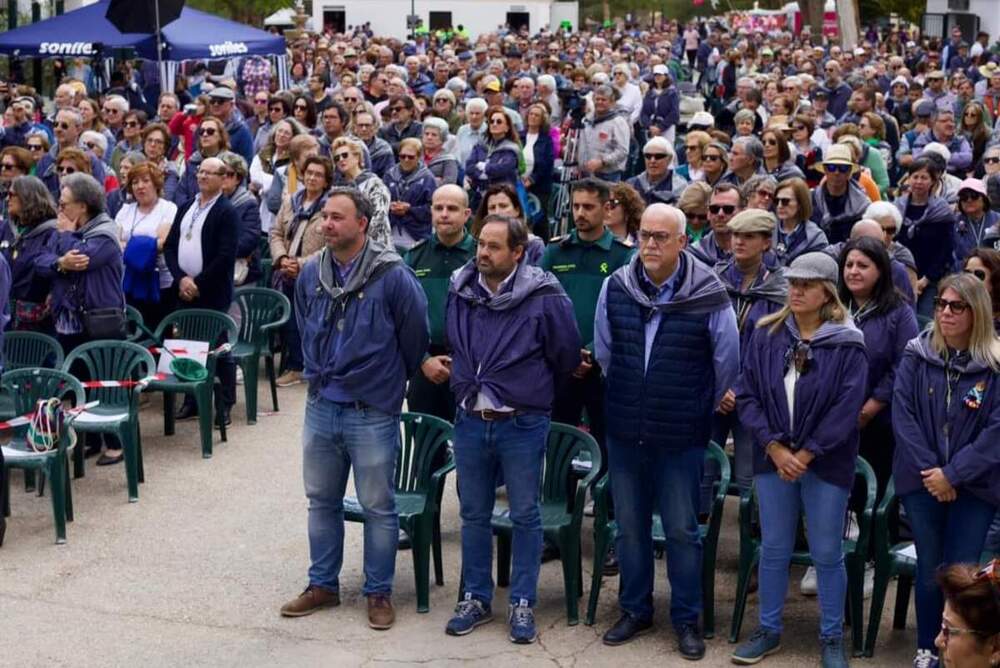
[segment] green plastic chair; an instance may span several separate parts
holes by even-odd
[[[72,490],[69,475],[68,453],[78,449],[75,429],[64,424],[56,449],[45,453],[35,453],[25,441],[26,426],[17,428],[14,436],[10,442],[2,447],[5,468],[42,473],[50,482],[50,495],[52,503],[57,544],[66,543],[66,522],[73,520]],[[67,373],[57,370],[37,368],[9,371],[0,378],[0,385],[14,398],[15,408],[19,414],[26,414],[33,411],[38,400],[56,397],[63,400],[70,399],[74,405],[82,405],[85,400],[84,390],[79,381]],[[0,492],[0,502],[4,516],[10,516],[10,503],[9,476],[4,476],[5,486]]]
[[[233,319],[225,313],[206,309],[181,309],[170,314],[161,322],[155,333],[155,338],[159,346],[167,338],[174,338],[208,342],[210,350],[206,364],[209,374],[206,380],[199,382],[185,382],[170,373],[165,379],[152,381],[146,390],[164,392],[164,433],[169,436],[175,434],[174,395],[180,393],[192,395],[196,401],[199,413],[199,424],[203,458],[212,458],[212,441],[213,393],[217,353],[211,352],[225,341],[233,342],[237,340],[238,328]],[[225,425],[220,423],[221,441],[227,442]]]
[[[722,448],[714,442],[710,442],[706,450],[706,459],[717,461],[720,472],[719,478],[713,482],[713,501],[708,520],[699,526],[703,547],[702,585],[703,593],[703,633],[706,638],[714,637],[715,624],[714,611],[715,577],[717,550],[725,500],[731,477],[731,469],[729,460]],[[617,532],[617,523],[609,518],[610,478],[606,475],[596,484],[594,492],[595,510],[594,533],[594,566],[586,622],[589,626],[594,624],[603,577],[603,565],[610,546],[614,543]],[[654,514],[652,531],[654,548],[665,549],[666,539],[659,514]]]
[[[144,481],[144,474],[139,426],[139,397],[143,388],[137,385],[130,387],[110,387],[88,388],[87,401],[99,401],[98,405],[82,414],[73,422],[77,432],[108,434],[116,436],[123,446],[129,503],[138,502],[138,484]],[[143,346],[126,341],[111,340],[99,340],[82,344],[70,352],[63,364],[63,371],[70,372],[77,364],[86,368],[86,378],[96,380],[140,380],[154,374],[156,366],[152,356]]]
[[[259,358],[264,355],[266,372],[269,380],[274,411],[279,411],[274,358],[271,342],[273,333],[287,322],[291,314],[291,304],[285,295],[273,289],[256,287],[240,287],[235,292],[235,300],[241,312],[241,318],[239,336],[232,353],[243,372],[247,420],[248,424],[255,424],[257,420]]]
[[[261,259],[261,268],[262,272],[256,283],[257,287],[264,288],[268,288],[272,285],[273,265],[273,260],[270,258]]]
[[[62,347],[56,339],[43,333],[27,331],[12,331],[4,333],[3,339],[3,354],[4,366],[7,371],[25,368],[36,368],[40,367],[61,368],[64,357]]]
[[[859,534],[857,540],[843,539],[843,549],[848,580],[847,601],[848,620],[852,629],[853,656],[861,656],[863,649],[863,630],[864,574],[872,528],[876,490],[876,480],[874,472],[864,458],[857,457],[855,469],[855,478],[862,478],[864,497],[859,505],[854,498],[849,503],[849,507],[861,509],[858,513]],[[740,551],[737,589],[729,643],[738,642],[748,596],[751,571],[759,563],[761,538],[754,535],[751,519],[758,513],[754,486],[749,491],[741,496],[739,516],[740,538]],[[813,565],[808,550],[794,551],[790,563],[800,565]]]
[[[898,577],[893,622],[893,629],[904,629],[906,620],[910,594],[916,575],[917,559],[904,554],[904,550],[912,546],[914,542],[901,540],[899,515],[900,501],[894,490],[894,480],[890,478],[884,496],[875,514],[874,533],[874,549],[875,559],[874,584],[869,615],[868,629],[864,644],[864,656],[873,656],[889,581],[894,577]]]
[[[581,536],[583,513],[587,491],[594,483],[601,466],[602,458],[598,444],[588,433],[567,424],[552,423],[548,434],[541,489],[541,522],[545,537],[558,547],[562,563],[568,624],[575,625],[579,622],[578,598],[582,595]],[[497,584],[503,587],[509,586],[511,565],[511,544],[513,527],[508,508],[499,508],[493,512],[492,523],[493,532],[497,535]],[[592,466],[582,479],[574,470],[574,460],[586,459],[588,455]]]
[[[395,497],[400,527],[410,536],[417,596],[417,613],[429,612],[429,569],[431,552],[433,548],[436,585],[444,585],[440,531],[440,505],[447,474],[455,468],[453,460],[446,450],[453,437],[453,425],[437,417],[420,413],[402,413],[400,417],[403,432],[402,443],[396,463]],[[362,507],[356,498],[345,497],[343,503],[345,520],[364,523]],[[445,458],[445,464],[437,470],[432,469],[434,462]]]

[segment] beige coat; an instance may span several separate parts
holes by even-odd
[[[275,267],[278,267],[282,258],[288,256],[296,258],[301,267],[309,257],[319,252],[325,246],[325,239],[321,230],[322,212],[318,211],[307,221],[299,225],[294,237],[290,237],[291,225],[293,218],[291,198],[285,198],[277,215],[274,227],[270,230],[269,237],[270,252]]]

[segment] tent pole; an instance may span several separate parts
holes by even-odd
[[[159,0],[154,0],[155,10],[156,32],[157,47],[158,67],[159,71],[162,73],[163,68],[162,47],[162,42],[159,7]],[[161,90],[162,88],[162,84],[165,82],[161,82]]]

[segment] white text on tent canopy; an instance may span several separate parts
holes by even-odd
[[[245,42],[235,42],[227,41],[221,44],[208,44],[211,57],[246,54],[249,50]]]
[[[39,55],[91,55],[96,53],[92,42],[43,42],[39,44]]]

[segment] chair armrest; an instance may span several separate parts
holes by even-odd
[[[752,540],[751,529],[753,506],[754,506],[753,497],[753,486],[751,488],[741,493],[740,497],[739,516],[739,528],[741,543],[745,540],[747,541]]]
[[[437,504],[438,492],[443,488],[447,475],[456,468],[453,458],[449,458],[449,461],[440,468],[431,474],[430,483],[431,483],[426,506],[430,509],[437,510]]]

